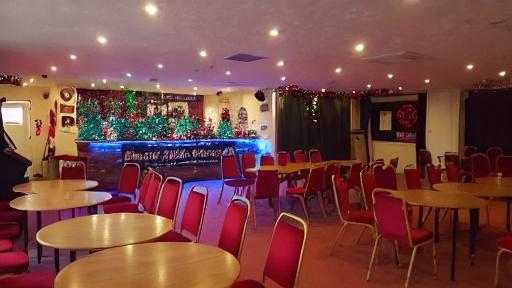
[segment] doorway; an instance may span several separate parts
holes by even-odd
[[[30,114],[31,106],[31,101],[8,101],[4,103],[3,102],[1,110],[5,130],[12,140],[16,147],[15,151],[31,161],[32,159],[31,142],[30,144],[31,136]]]

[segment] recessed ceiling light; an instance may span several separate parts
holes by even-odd
[[[341,73],[342,69],[342,68],[339,67],[335,69],[335,73],[339,73],[337,74]]]
[[[403,90],[402,86],[400,86],[399,85],[398,90],[401,90],[399,91]]]
[[[354,94],[356,94],[356,91],[354,90],[351,92]]]
[[[156,88],[159,89],[160,89],[160,84],[156,84]]]
[[[280,79],[282,80],[280,81],[285,81],[286,79],[285,75],[284,77],[283,75]]]
[[[199,89],[197,87],[193,87],[193,90],[196,91]]]
[[[31,83],[33,83],[34,82],[34,78],[30,78],[29,81]]]
[[[323,88],[322,87],[321,92],[325,92],[327,90]]]
[[[56,72],[58,69],[56,66],[50,66],[51,71]]]
[[[144,8],[147,13],[152,16],[154,15],[158,12],[158,8],[155,4],[151,3],[147,3],[149,4],[146,4]]]
[[[164,65],[162,64],[157,64],[157,66],[156,64],[157,68],[162,69],[164,68]]]
[[[69,57],[71,60],[76,60],[77,58],[78,57],[74,54],[70,54]]]
[[[195,96],[198,94],[195,92],[192,94]]]
[[[128,72],[128,73],[125,74],[126,76],[130,78],[131,76],[132,78],[132,74]]]
[[[368,84],[366,85],[369,90],[372,86],[372,84]]]
[[[22,86],[24,87],[28,85],[27,82],[23,82]]]
[[[207,51],[206,50],[202,50],[199,52],[199,56],[203,57],[201,58],[206,58],[207,56]]]
[[[359,52],[363,52],[365,48],[365,45],[363,43],[359,43],[354,46],[355,51]]]
[[[230,92],[231,90],[230,86],[229,88],[228,86],[226,89],[227,92]]]
[[[472,70],[474,67],[474,65],[472,64],[468,64],[466,67],[467,70]]]
[[[497,74],[502,77],[506,76],[507,72],[506,71],[502,71]]]
[[[392,74],[387,74],[387,78],[390,79],[391,79],[395,76]]]
[[[120,85],[120,89],[124,89],[125,88],[124,85]]]
[[[193,82],[193,79],[189,79],[186,81],[190,82]]]
[[[277,66],[280,67],[284,66],[284,62],[285,61],[281,60],[277,62]]]
[[[91,87],[95,87],[95,83],[91,83],[90,85]]]
[[[277,28],[273,28],[275,29],[270,30],[269,35],[273,37],[277,37],[279,34],[279,30],[278,32]]]
[[[105,85],[107,83],[107,79],[103,79],[102,81]]]
[[[430,79],[425,79],[424,82],[425,84],[429,84],[430,83]]]
[[[101,35],[98,35],[97,37],[97,41],[101,44],[105,45],[108,41],[106,37]]]
[[[227,70],[225,73],[225,75],[231,75],[231,71]]]

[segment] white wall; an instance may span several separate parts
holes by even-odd
[[[435,164],[437,160],[437,156],[442,155],[446,152],[459,152],[459,139],[460,109],[461,89],[439,89],[437,90],[429,90],[427,98],[426,140],[426,147],[431,153]]]

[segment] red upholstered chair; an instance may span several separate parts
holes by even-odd
[[[253,216],[254,226],[256,229],[256,200],[261,199],[265,199],[274,200],[274,211],[276,218],[280,212],[279,190],[280,182],[279,176],[277,170],[260,170],[257,177],[256,184],[256,192],[251,194],[250,201],[252,205]]]
[[[459,153],[453,152],[445,152],[444,157],[445,167],[448,162],[452,162],[457,168],[457,170],[459,169],[460,165],[460,158],[458,154]]]
[[[251,179],[243,178],[239,168],[237,159],[235,155],[221,155],[221,162],[222,182],[223,180],[222,186],[217,203],[220,204],[225,186],[234,187],[234,195],[243,195],[243,191],[246,190],[248,194],[250,192],[250,188],[254,183],[254,178]],[[254,168],[256,165],[254,159]]]
[[[391,166],[396,170],[398,166],[399,158],[400,157],[395,157],[397,158],[392,158],[390,161],[390,166]]]
[[[426,165],[432,165],[433,163],[431,154],[429,150],[421,149],[420,149],[418,153],[418,164],[417,166],[419,167],[422,179],[426,174]]]
[[[0,253],[5,252],[7,252],[12,251],[13,247],[13,242],[11,240],[5,239],[0,239]]]
[[[422,189],[422,186],[419,169],[418,169],[408,166],[404,168],[404,174],[406,182],[407,189]]]
[[[485,154],[481,153],[476,153],[471,155],[472,176],[475,178],[480,177],[487,177],[492,176],[492,171],[489,157]]]
[[[117,191],[114,192],[111,199],[102,204],[105,205],[117,203],[130,202],[135,197],[137,189],[139,185],[140,172],[141,170],[140,165],[136,163],[125,163],[121,170],[120,178]]]
[[[285,166],[291,163],[291,159],[290,154],[286,151],[280,151],[277,153],[278,159],[278,165],[283,166]]]
[[[380,166],[384,166],[385,164],[384,160],[382,159],[379,159],[375,160],[369,163],[369,164],[370,165],[372,172],[374,168]]]
[[[451,162],[446,162],[445,166],[447,167],[445,168],[448,182],[461,182],[461,176],[455,163]]]
[[[422,246],[429,243],[433,244],[433,260],[434,276],[437,277],[436,253],[435,244],[433,240],[433,233],[427,230],[411,228],[407,215],[407,209],[405,203],[400,199],[392,196],[392,190],[377,188],[373,193],[373,197],[374,211],[377,230],[377,235],[371,259],[367,276],[367,281],[370,279],[371,271],[380,242],[382,238],[395,242],[395,253],[397,265],[399,264],[398,251],[398,242],[407,245],[413,249],[410,260],[405,287],[408,287],[410,276],[418,247]]]
[[[296,163],[300,163],[309,162],[308,156],[306,152],[304,150],[298,149],[293,152],[294,158]]]
[[[310,149],[309,154],[309,158],[311,163],[318,163],[322,162],[322,157],[321,152],[317,149]]]
[[[60,178],[63,179],[86,179],[86,166],[85,162],[81,161],[64,161],[60,174]]]
[[[498,157],[503,155],[503,150],[501,147],[497,147],[496,146],[492,147],[489,147],[486,152],[486,153],[489,158],[492,172],[495,172],[496,170],[496,160]]]
[[[222,227],[218,244],[218,247],[230,253],[238,259],[240,259],[248,220],[250,213],[250,204],[247,198],[235,195],[231,201],[227,209]]]
[[[376,186],[376,187],[381,188],[383,188],[393,190],[398,190],[396,175],[395,169],[391,166],[377,166],[376,168],[375,166],[373,173],[375,178]]]
[[[478,152],[478,148],[474,146],[465,146],[464,149],[464,155],[465,157],[469,157],[474,154]]]
[[[28,255],[24,252],[5,252],[0,254],[0,275],[5,274],[17,274],[22,273],[27,271],[29,264],[29,259]]]
[[[174,226],[177,216],[179,204],[181,197],[183,184],[181,179],[174,177],[167,177],[161,187],[157,201],[155,212],[155,214],[173,220],[173,226]]]
[[[333,163],[331,163],[325,168],[324,177],[324,185],[322,191],[324,193],[325,193],[324,197],[328,199],[330,202],[333,198],[333,193],[329,192],[333,192],[332,187],[332,179],[333,175],[340,176],[340,169],[338,165]]]
[[[307,210],[306,201],[316,197],[323,215],[325,219],[327,217],[323,203],[321,192],[323,188],[324,180],[324,168],[322,167],[312,168],[309,174],[308,180],[303,187],[293,187],[287,189],[287,195],[295,199],[299,200],[301,204],[305,214],[307,220],[309,221],[309,214]]]
[[[501,173],[503,177],[512,177],[512,156],[499,156],[496,161],[496,172]]]
[[[373,204],[372,195],[373,191],[377,186],[373,172],[371,171],[371,167],[368,165],[361,171],[360,176],[361,185],[363,200],[365,207],[367,211],[373,211]]]
[[[260,159],[260,165],[273,165],[275,164],[274,157],[271,155],[262,155]]]
[[[8,222],[6,223],[0,223],[0,239],[4,239],[13,240],[17,239],[21,234],[22,232],[21,226],[17,223],[12,223]]]
[[[431,164],[430,164],[426,166],[427,174],[428,179],[430,184],[430,189],[434,189],[433,187],[434,185],[442,182],[442,178],[443,170],[439,167],[437,167]]]
[[[185,207],[181,222],[180,229],[171,231],[167,233],[160,238],[160,241],[165,242],[199,242],[201,232],[208,198],[208,189],[203,186],[193,186],[190,191]]]
[[[369,229],[373,238],[375,238],[374,221],[374,217],[373,212],[367,211],[350,211],[349,202],[348,186],[343,181],[339,175],[332,175],[331,181],[334,193],[334,197],[337,210],[340,221],[342,225],[335,239],[333,246],[331,250],[331,254],[332,254],[339,240],[341,240],[345,229],[348,225],[355,225],[359,226],[363,228],[360,235],[367,229]]]
[[[13,275],[4,278],[0,278],[0,287],[11,288],[53,288],[55,280],[55,273],[49,272],[32,272],[28,273],[25,273],[17,275]]]
[[[263,272],[263,283],[253,280],[245,280],[235,283],[234,288],[260,288],[265,287],[264,282],[267,277],[282,287],[287,288],[298,287],[298,281],[308,230],[306,222],[297,216],[287,213],[282,213],[279,217],[275,225]]]
[[[512,252],[512,235],[507,235],[509,236],[503,236],[498,238],[497,241],[497,245],[498,251],[496,259],[496,266],[495,279],[494,286],[498,288],[499,277],[500,263],[500,259],[502,254],[505,253],[511,254]]]
[[[354,163],[351,167],[348,174],[347,179],[348,190],[353,189],[360,190],[361,186],[360,176],[363,166],[363,162],[358,162],[360,163]]]
[[[251,168],[255,168],[256,166],[256,155],[253,153],[243,153],[245,154],[241,154],[241,165],[243,178],[250,179],[255,179],[256,177],[256,173],[254,172],[247,172],[246,169]]]

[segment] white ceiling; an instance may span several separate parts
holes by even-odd
[[[88,87],[90,82],[95,82],[97,88],[102,88],[101,79],[107,78],[109,86],[144,87],[155,89],[149,78],[158,78],[164,89],[178,88],[191,93],[196,85],[202,93],[226,88],[273,87],[281,85],[280,76],[286,76],[285,84],[294,83],[306,88],[341,90],[364,89],[367,83],[372,83],[374,88],[395,88],[402,85],[406,90],[426,89],[424,79],[431,79],[430,87],[466,87],[485,78],[497,78],[498,71],[507,70],[512,74],[512,4],[510,0],[357,0],[262,0],[254,1],[232,0],[153,0],[161,8],[156,16],[151,17],[144,12],[145,0],[91,0],[83,1],[61,0],[5,0],[0,2],[0,73],[17,74],[24,76],[46,74],[57,83]],[[360,58],[407,51],[428,55],[430,59],[405,63],[385,64],[371,63]],[[258,62],[244,63],[224,60],[224,57],[240,52],[269,57]],[[363,54],[357,54],[352,48],[359,40],[367,44]],[[101,33],[109,39],[107,45],[102,46],[95,39]],[[268,31],[277,26],[281,34],[276,38],[269,37]],[[205,60],[197,55],[202,48],[209,52]],[[476,65],[472,72],[465,71],[465,66],[470,63]],[[276,61],[285,60],[285,67],[276,67]],[[79,58],[72,62],[68,57],[72,52]],[[229,81],[246,83],[244,87],[238,87]],[[336,67],[343,67],[342,74],[333,73]],[[58,72],[50,72],[50,65],[58,66]],[[156,63],[164,63],[165,69],[156,69]],[[130,71],[133,76],[130,80],[124,75]],[[390,80],[385,76],[391,72],[395,77]],[[230,70],[233,74],[226,77],[225,70]],[[491,25],[490,22],[504,22],[500,25]],[[186,82],[191,77],[195,82]]]

